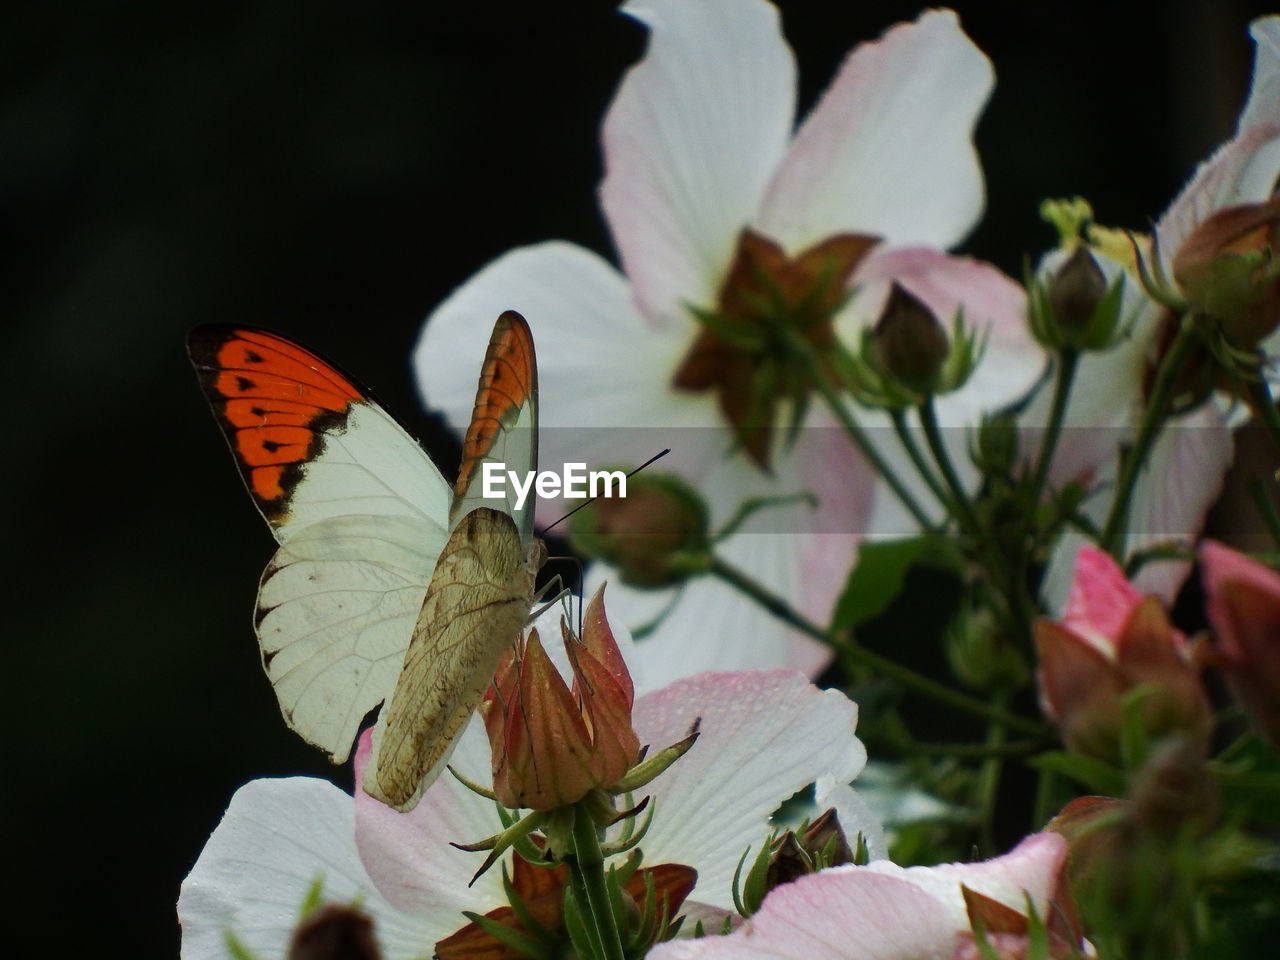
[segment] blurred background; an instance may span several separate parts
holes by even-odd
[[[224,321],[265,326],[297,337],[360,378],[453,469],[449,443],[417,403],[408,356],[426,314],[475,270],[512,246],[558,237],[613,254],[593,193],[602,171],[597,127],[623,70],[643,53],[644,31],[607,3],[233,2],[213,3],[8,3],[0,15],[0,282],[5,297],[4,379],[13,386],[4,453],[3,706],[9,745],[0,806],[10,956],[126,948],[136,957],[177,954],[176,891],[237,786],[254,777],[312,773],[350,782],[285,728],[259,662],[251,621],[257,579],[274,543],[248,501],[188,365],[182,337],[192,325]],[[1023,261],[1055,240],[1036,212],[1041,197],[1085,194],[1104,222],[1142,228],[1164,208],[1200,160],[1231,133],[1248,86],[1252,49],[1245,27],[1264,7],[1250,2],[1139,4],[1063,1],[958,3],[963,25],[996,64],[997,87],[977,134],[988,179],[989,211],[965,250],[1020,276]],[[851,45],[919,12],[918,3],[782,2],[784,28],[800,59],[802,108],[814,101]]]

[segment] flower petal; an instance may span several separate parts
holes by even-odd
[[[761,910],[739,930],[727,936],[673,941],[658,946],[647,955],[654,960],[712,960],[719,957],[746,960],[918,960],[923,957],[951,957],[957,932],[936,900],[921,888],[902,879],[849,868],[838,868],[802,877],[769,893]]]
[[[534,332],[539,364],[539,456],[543,469],[559,470],[565,462],[583,462],[591,469],[640,464],[665,447],[673,448],[662,468],[694,475],[723,453],[724,435],[714,396],[673,391],[669,381],[693,335],[692,319],[684,331],[658,332],[648,329],[633,303],[625,280],[600,257],[571,244],[552,242],[513,250],[489,264],[450,296],[429,318],[413,355],[417,379],[427,404],[443,412],[450,424],[461,431],[470,422],[479,368],[495,316],[514,305],[524,314]],[[539,522],[549,523],[568,511],[562,500],[539,500]]]
[[[900,867],[887,861],[877,861],[862,869],[901,878],[928,892],[943,905],[955,930],[968,930],[968,915],[960,888],[962,884],[972,890],[1023,913],[1028,894],[1042,919],[1047,917],[1050,898],[1058,888],[1067,851],[1066,841],[1057,834],[1044,831],[1027,837],[1007,854],[977,863],[952,863],[929,867]]]
[[[929,11],[914,23],[892,27],[879,42],[862,44],[850,54],[828,91],[800,128],[793,145],[766,198],[758,226],[792,248],[835,233],[853,231],[878,234],[892,244],[920,243],[948,247],[960,241],[974,226],[984,204],[981,168],[970,135],[993,84],[991,63],[965,35],[952,11]]]
[[[1238,129],[1243,130],[1256,126],[1269,126],[1280,122],[1280,15],[1258,18],[1251,24],[1250,33],[1256,45],[1253,79],[1249,98],[1239,120]]]
[[[463,852],[449,845],[453,842],[474,843],[502,830],[492,803],[475,794],[446,772],[425,791],[418,805],[408,813],[399,813],[358,789],[355,798],[355,840],[366,868],[384,896],[401,910],[423,918],[432,926],[431,944],[466,925],[462,909],[482,913],[506,903],[499,870],[493,868],[467,887],[483,860],[483,854]],[[474,716],[458,743],[450,764],[470,780],[487,786],[491,781],[491,754],[481,718]],[[361,782],[369,756],[369,732],[360,737],[356,758],[356,784]]]
[[[625,270],[634,285],[637,304],[655,329],[674,321],[685,326],[683,303],[711,304],[735,248],[737,234],[757,209],[765,188],[785,151],[794,114],[795,68],[791,53],[781,38],[776,8],[758,0],[646,0],[625,5],[624,11],[650,27],[649,47],[643,60],[626,74],[604,122],[602,135],[606,170],[600,197]]]
[[[1204,523],[1208,511],[1219,495],[1234,454],[1232,432],[1216,400],[1166,425],[1151,452],[1134,492],[1125,543],[1126,554],[1152,546],[1170,543],[1189,551]],[[1167,604],[1171,604],[1191,568],[1189,561],[1147,563],[1133,579],[1138,591],[1158,595]]]
[[[807,784],[824,776],[834,782],[849,783],[866,762],[865,748],[854,734],[858,706],[836,691],[820,691],[796,671],[775,670],[731,673],[708,673],[682,680],[638,699],[632,718],[642,742],[659,749],[684,737],[695,720],[701,718],[701,736],[688,753],[653,782],[654,821],[642,844],[647,863],[684,862],[699,871],[695,897],[699,902],[731,908],[731,880],[738,858],[747,847],[764,841],[767,819],[780,803]]]
[[[1124,572],[1107,552],[1091,545],[1081,548],[1076,555],[1074,577],[1063,618],[1063,625],[1089,641],[1103,653],[1113,655],[1116,643],[1134,609],[1142,601],[1142,595],[1126,578]]]
[[[1280,18],[1272,16],[1255,20],[1250,31],[1256,45],[1253,80],[1249,98],[1239,118],[1236,136],[1202,164],[1179,196],[1161,218],[1155,230],[1162,258],[1168,262],[1192,228],[1206,219],[1212,211],[1231,205],[1263,201],[1273,193],[1280,170]]]
[[[439,936],[429,917],[405,914],[388,904],[365,871],[355,845],[352,798],[329,782],[309,777],[253,780],[238,790],[182,887],[177,909],[182,927],[182,956],[188,960],[223,960],[227,955],[225,935],[230,933],[260,958],[285,955],[307,892],[317,880],[322,881],[322,897],[327,901],[348,903],[359,896],[363,910],[375,919],[375,934],[388,959],[423,956]]]

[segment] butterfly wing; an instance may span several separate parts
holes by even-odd
[[[396,688],[373,731],[372,759],[365,769],[364,790],[383,802],[400,810],[411,809],[447,763],[459,735],[482,697],[503,654],[525,626],[533,594],[533,576],[526,565],[517,527],[508,514],[482,507],[465,514],[449,538],[435,569]]]
[[[505,510],[516,522],[524,549],[528,550],[532,538],[535,496],[529,495],[521,509],[516,508],[517,497],[512,482],[505,483],[507,506],[483,496],[484,464],[493,463],[518,473],[523,483],[526,474],[537,470],[537,385],[536,362],[532,335],[524,318],[516,311],[505,311],[496,321],[482,369],[471,421],[464,439],[462,460],[455,488],[456,495],[451,515],[454,524],[469,511],[481,506]]]
[[[288,339],[260,330],[207,325],[191,332],[187,344],[197,375],[251,496],[281,544],[261,580],[255,621],[264,665],[288,725],[338,763],[346,760],[362,719],[394,688],[438,556],[446,541],[451,489],[427,455],[393,418],[333,366]]]
[[[505,503],[483,497],[483,464],[498,463],[521,474],[536,469],[536,371],[533,340],[526,322],[519,314],[508,310],[497,319],[479,380],[473,415],[466,435],[452,515],[454,528],[432,577],[397,686],[374,729],[371,760],[366,768],[364,790],[401,811],[412,808],[446,763],[456,740],[491,680],[501,656],[525,627],[534,592],[534,578],[543,552],[532,536],[533,498],[517,511],[513,492]]]

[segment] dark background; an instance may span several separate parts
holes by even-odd
[[[611,253],[593,191],[600,175],[598,125],[622,71],[643,52],[643,29],[602,3],[247,2],[197,5],[126,1],[7,4],[0,18],[0,281],[6,325],[2,364],[10,389],[2,473],[6,559],[1,700],[8,737],[0,816],[5,862],[6,952],[13,956],[122,949],[136,956],[173,956],[179,941],[174,905],[179,884],[238,784],[257,776],[336,772],[285,728],[259,665],[250,620],[257,578],[273,543],[246,498],[187,364],[182,335],[193,325],[224,320],[270,327],[296,336],[358,375],[417,432],[438,438],[416,403],[406,359],[424,315],[470,273],[513,245],[560,237]],[[1035,212],[1041,197],[1084,193],[1105,222],[1142,227],[1163,209],[1200,159],[1230,134],[1247,89],[1252,49],[1244,27],[1264,9],[1253,2],[1177,3],[1146,7],[1080,0],[1048,3],[960,3],[962,23],[997,65],[997,88],[977,134],[988,178],[989,212],[966,249],[1018,275],[1023,259],[1054,240]],[[799,54],[804,107],[823,89],[847,48],[918,12],[916,3],[814,2],[783,2],[784,28]]]

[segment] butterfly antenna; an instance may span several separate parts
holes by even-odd
[[[591,498],[558,519],[544,529],[544,531],[548,531],[592,503],[601,497],[598,495]],[[665,448],[647,461],[625,475],[629,478],[633,476],[670,452],[670,448]]]

